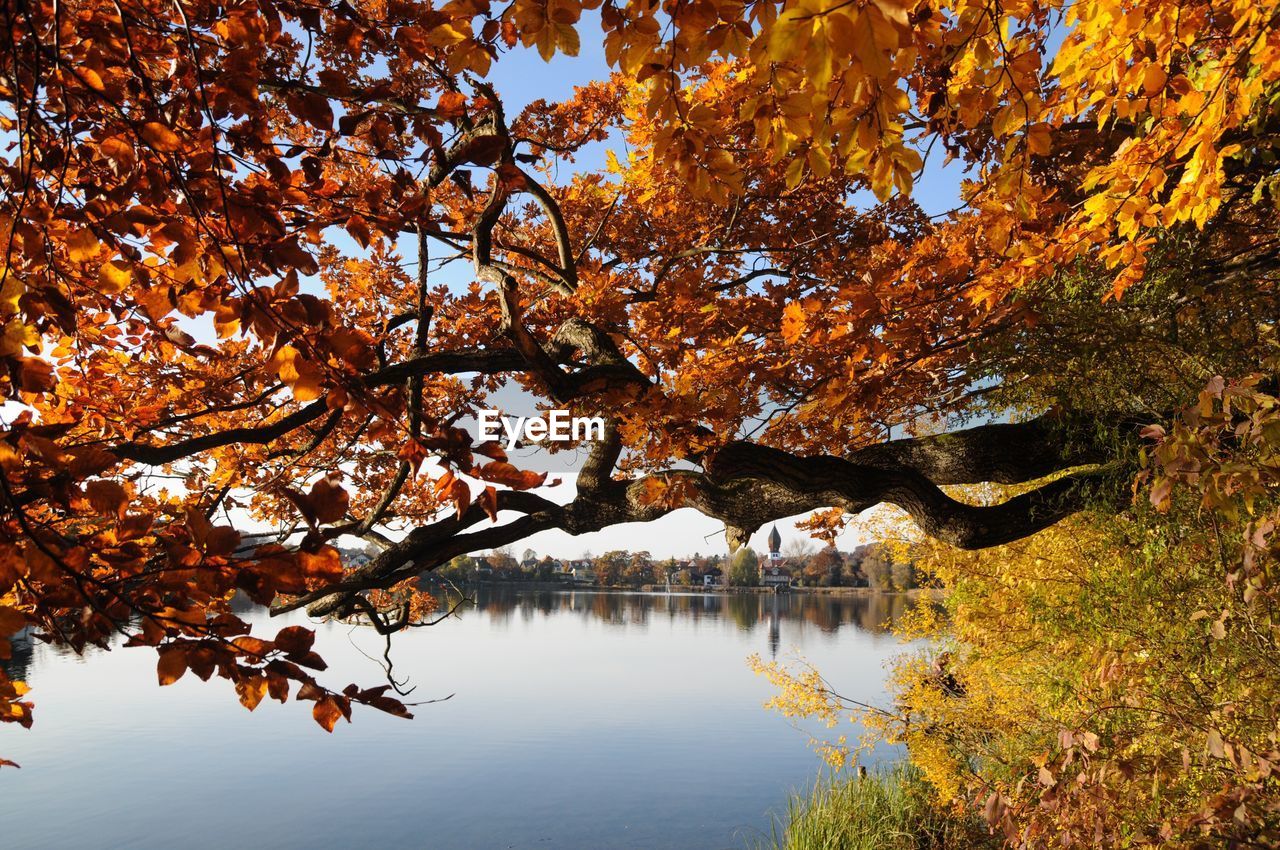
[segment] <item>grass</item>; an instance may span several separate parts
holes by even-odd
[[[999,846],[976,816],[957,815],[940,809],[934,803],[931,790],[914,767],[900,763],[887,770],[862,777],[840,777],[819,781],[808,795],[792,795],[785,819],[775,819],[772,840],[760,846],[757,850],[990,850]]]

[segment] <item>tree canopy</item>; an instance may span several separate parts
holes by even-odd
[[[257,637],[228,608],[237,591],[276,609],[364,615],[393,632],[427,604],[401,600],[405,581],[465,553],[512,544],[540,530],[592,531],[690,506],[723,521],[733,549],[765,522],[814,510],[820,534],[882,501],[903,507],[927,534],[965,549],[1004,544],[1045,528],[1129,479],[1140,425],[1165,421],[1211,377],[1258,372],[1274,339],[1280,6],[1256,0],[1009,2],[930,0],[579,3],[574,0],[258,2],[38,1],[5,4],[0,70],[0,239],[0,360],[7,405],[0,454],[5,511],[0,542],[0,638],[26,628],[79,650],[119,632],[158,650],[162,685],[191,671],[230,679],[247,708],[296,690],[328,730],[358,702],[405,714],[385,688],[335,690],[308,671],[323,668],[304,627]],[[531,493],[544,481],[458,425],[501,386],[514,383],[548,404],[609,419],[565,506]],[[489,76],[513,49],[575,55],[582,39],[601,39],[613,75],[509,115]],[[969,170],[955,211],[930,217],[910,198],[928,160],[953,159]],[[996,505],[965,504],[941,488],[983,482],[1032,486]],[[380,541],[383,552],[361,567],[346,566],[332,543],[345,534]],[[31,723],[23,685],[0,679],[0,719]],[[444,286],[430,273],[448,260],[471,265],[471,286]],[[574,165],[592,145],[611,147],[603,170]]]

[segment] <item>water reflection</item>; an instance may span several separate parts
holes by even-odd
[[[169,687],[155,688],[155,654],[147,649],[89,650],[83,658],[38,642],[18,641],[4,667],[32,685],[38,714],[32,730],[0,730],[0,754],[24,767],[0,772],[0,793],[8,811],[25,813],[6,822],[4,848],[169,850],[176,834],[184,848],[339,848],[376,846],[460,850],[579,848],[598,850],[742,850],[769,829],[769,811],[783,806],[790,790],[808,787],[822,767],[806,744],[812,732],[760,707],[773,690],[745,664],[747,655],[803,655],[855,700],[884,703],[884,663],[903,648],[887,630],[912,603],[902,597],[701,593],[654,594],[535,590],[494,586],[471,591],[475,604],[435,626],[396,636],[393,652],[397,674],[418,688],[412,699],[454,698],[416,708],[412,722],[364,711],[329,735],[312,722],[309,703],[264,701],[250,716],[224,681],[202,682],[191,674]],[[330,684],[379,681],[383,640],[368,627],[312,622]],[[273,619],[254,609],[240,613],[259,636],[308,620],[300,613]]]
[[[768,653],[775,657],[784,641],[801,637],[800,632],[812,628],[831,634],[843,628],[853,628],[872,633],[890,631],[913,601],[899,594],[869,594],[847,595],[790,593],[639,593],[562,590],[529,590],[492,584],[468,590],[467,595],[474,605],[462,605],[459,616],[484,616],[493,628],[506,628],[514,618],[523,623],[554,616],[575,615],[614,627],[646,627],[654,619],[726,622],[747,633],[765,625]],[[447,606],[453,605],[459,597],[451,592],[444,597]]]
[[[11,652],[9,659],[0,660],[0,667],[10,679],[30,682],[30,670],[34,653],[33,639],[25,628],[22,632],[10,638]]]

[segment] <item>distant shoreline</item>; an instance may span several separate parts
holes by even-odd
[[[678,594],[730,594],[737,593],[767,595],[774,595],[774,588],[761,586],[747,587],[719,586],[672,586],[649,584],[637,586],[619,585],[601,585],[577,586],[555,581],[523,581],[519,582],[497,581],[456,582],[457,587],[470,588],[508,588],[520,590],[613,593]],[[909,598],[939,598],[944,591],[937,588],[915,588],[903,591],[893,590],[882,590],[866,587],[792,587],[786,592],[798,594],[838,596],[903,596]],[[421,578],[424,585],[443,586],[441,582],[431,580],[427,575]]]

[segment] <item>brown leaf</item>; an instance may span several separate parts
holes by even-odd
[[[481,443],[473,448],[473,452],[498,461],[507,461],[508,457],[500,442],[492,440]]]
[[[228,526],[217,526],[212,529],[205,542],[205,553],[212,556],[224,556],[232,554],[240,544],[241,536],[239,532]]]
[[[122,518],[129,500],[128,492],[119,482],[111,480],[95,480],[85,485],[85,494],[93,510],[100,514]]]
[[[358,215],[353,215],[346,220],[345,228],[350,235],[359,243],[362,248],[367,248],[371,240],[371,232],[369,224],[364,218]]]
[[[42,393],[51,390],[56,384],[53,365],[41,358],[31,357],[22,357],[20,361],[20,385],[23,392],[32,393]]]
[[[67,450],[69,458],[67,465],[68,471],[74,479],[78,479],[99,474],[119,463],[119,459],[111,453],[96,447],[78,447]]]
[[[313,630],[300,626],[288,626],[279,631],[274,641],[278,649],[289,656],[301,656],[310,651],[314,643],[315,635]]]
[[[299,689],[296,698],[301,701],[304,700],[320,700],[325,696],[324,691],[311,681],[304,681]]]
[[[313,513],[317,521],[322,524],[336,522],[345,516],[349,505],[349,497],[347,493],[340,485],[341,478],[337,474],[332,474],[323,478],[314,485],[308,497]]]
[[[157,669],[159,684],[165,686],[172,684],[181,678],[188,669],[188,661],[186,647],[169,647],[160,651]]]
[[[5,606],[0,606],[0,636],[5,636],[13,634],[17,632],[25,626],[27,622],[25,615],[17,609]]]

